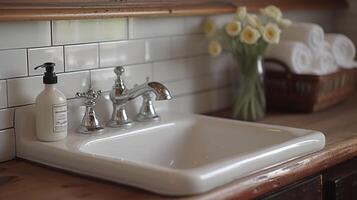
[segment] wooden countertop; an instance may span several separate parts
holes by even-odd
[[[257,197],[265,193],[277,190],[304,177],[315,174],[327,168],[357,156],[357,93],[349,99],[333,108],[321,112],[310,114],[294,114],[272,113],[260,122],[265,123],[319,130],[326,134],[326,146],[323,150],[316,153],[262,170],[247,177],[225,185],[212,191],[200,195],[181,198],[180,199],[198,200],[205,199],[245,199]],[[0,199],[5,199],[9,200],[16,199],[38,200],[47,199],[55,200],[56,199],[85,200],[98,199],[104,200],[129,199],[139,200],[162,199],[174,199],[126,186],[81,176],[35,164],[24,160],[18,159],[6,162],[0,164]],[[220,112],[215,114],[216,116],[227,117],[229,112]]]

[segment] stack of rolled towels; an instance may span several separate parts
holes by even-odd
[[[349,69],[357,67],[357,62],[354,61],[356,50],[352,41],[344,35],[340,34],[325,34],[321,26],[311,23],[294,23],[283,31],[280,43],[269,45],[264,57],[278,60],[284,63],[289,68],[291,72],[298,74],[305,74],[324,75],[336,72],[340,67]]]

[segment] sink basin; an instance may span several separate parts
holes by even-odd
[[[106,128],[102,135],[86,135],[70,132],[67,138],[63,141],[46,143],[37,141],[34,135],[34,123],[26,119],[24,123],[17,123],[16,127],[17,133],[17,155],[22,158],[79,173],[141,188],[161,194],[172,195],[189,195],[201,193],[212,189],[276,164],[323,149],[325,142],[325,136],[319,132],[285,127],[243,122],[198,115],[168,113],[163,115],[161,120],[157,122],[138,124],[131,128],[123,130]],[[31,118],[31,111],[15,116]]]

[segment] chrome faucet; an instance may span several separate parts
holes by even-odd
[[[76,93],[76,97],[85,99],[85,105],[86,109],[80,126],[77,132],[86,134],[91,133],[99,132],[103,130],[103,128],[98,119],[94,110],[95,104],[96,106],[96,101],[102,94],[101,90],[97,91],[92,90],[94,89],[88,88],[90,89],[86,92],[81,92],[83,93],[78,92]]]
[[[152,104],[151,99],[149,94],[151,93],[155,94],[157,100],[167,100],[171,99],[171,95],[169,91],[163,84],[156,82],[147,82],[143,84],[136,86],[131,89],[127,89],[122,78],[124,71],[123,67],[119,66],[114,69],[114,71],[117,76],[115,83],[111,92],[110,93],[110,99],[113,105],[113,112],[110,120],[107,124],[107,126],[112,127],[118,127],[129,126],[132,124],[132,120],[129,119],[126,112],[126,103],[140,96],[143,96],[144,101],[140,112],[137,118],[139,122],[140,121],[147,121],[151,119],[157,119],[158,117]]]

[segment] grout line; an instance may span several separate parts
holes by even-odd
[[[13,127],[3,128],[5,129],[0,129],[0,132],[11,130],[13,129],[14,131],[14,125]]]
[[[53,20],[51,20],[50,23],[50,36],[51,42],[51,46],[53,46]]]
[[[91,70],[87,69],[80,69],[82,70],[71,71],[65,72],[61,72],[55,74],[59,75],[66,75],[78,73],[84,72],[88,72]],[[38,75],[29,76],[13,77],[5,79],[2,80],[10,80],[19,79],[32,78],[41,77],[44,75],[40,74],[36,74]],[[96,69],[98,68],[93,68]]]
[[[6,106],[8,109],[9,105],[9,98],[8,85],[8,81],[7,79],[5,83],[6,89],[6,99],[7,103],[6,101]]]
[[[67,70],[66,71],[67,66],[66,61],[66,56],[65,47],[63,44],[62,48],[63,54],[63,64],[64,68],[63,71],[66,72]]]
[[[28,76],[23,76],[15,77],[11,77],[3,80],[11,80],[18,79],[29,78],[33,78],[42,76],[44,75],[39,74],[38,75]]]
[[[101,47],[100,49],[101,46],[99,42],[98,44],[98,67],[100,70],[101,66]]]
[[[130,23],[129,17],[126,17],[127,23],[126,28],[127,36],[127,40],[131,39],[130,38],[130,33],[129,29],[130,27],[129,23]]]
[[[29,48],[27,49],[42,48],[60,46],[84,45],[89,44],[98,43],[102,43],[119,42],[126,41],[145,40],[151,39],[170,38],[184,36],[190,37],[195,36],[204,36],[204,34],[182,34],[178,35],[168,35],[158,36],[139,38],[134,38],[132,39],[126,38],[115,40],[109,40],[93,41],[74,43],[67,43],[55,44],[54,46],[52,39],[52,34],[51,36],[51,40],[50,45],[36,46],[26,46],[22,47],[10,48],[0,49],[0,53],[1,51],[18,50]]]
[[[26,47],[12,48],[4,49],[0,49],[0,52],[5,51],[17,50],[32,49],[39,49],[44,48],[59,47],[64,45],[58,44],[58,45],[48,46],[49,45],[41,46],[34,46]]]
[[[7,111],[12,109],[13,108],[9,108],[5,107],[7,108],[0,108],[0,112],[3,111]]]
[[[12,118],[13,118],[12,125],[14,129],[15,139],[15,156],[16,154],[16,139],[15,124],[15,113],[16,115],[15,109],[13,109]]]
[[[137,38],[127,39],[130,40],[141,40],[152,39],[167,38],[183,37],[186,36],[188,37],[199,36],[205,37],[206,36],[202,33],[195,33],[191,34],[181,34],[165,35],[158,36],[144,37]]]
[[[29,51],[30,50],[26,49],[26,63],[27,67],[26,65],[27,69],[27,76],[30,76],[30,72],[29,59]]]

